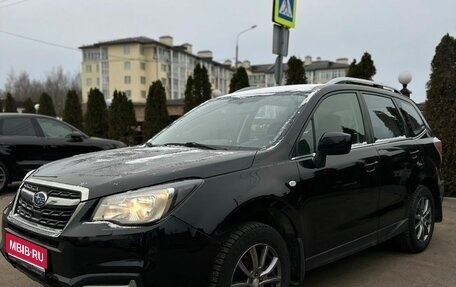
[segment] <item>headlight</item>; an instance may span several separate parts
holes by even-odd
[[[202,184],[203,180],[187,180],[179,182],[163,185],[143,188],[103,198],[98,205],[92,218],[92,221],[108,221],[123,225],[133,225],[149,223],[160,219],[180,202],[192,191]]]

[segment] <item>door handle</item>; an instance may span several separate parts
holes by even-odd
[[[410,152],[409,153],[412,160],[413,158],[413,160],[418,158],[418,155],[420,151],[419,150],[415,150]]]
[[[374,161],[374,162],[364,164],[365,169],[367,173],[370,173],[375,171],[376,170],[376,166],[377,166],[379,162],[378,161]]]

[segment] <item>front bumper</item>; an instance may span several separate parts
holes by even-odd
[[[123,228],[106,223],[82,223],[72,226],[68,226],[58,238],[47,237],[35,233],[20,226],[11,223],[8,219],[8,208],[3,215],[2,240],[0,244],[1,252],[8,262],[34,280],[46,286],[73,286],[77,287],[98,285],[109,286],[139,286],[162,287],[205,286],[210,273],[215,253],[218,249],[218,245],[216,241],[177,218],[171,216],[152,226]],[[3,244],[7,232],[48,249],[49,265],[45,273],[37,272],[27,264],[6,254]]]

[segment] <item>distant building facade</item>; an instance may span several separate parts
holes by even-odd
[[[334,62],[318,58],[313,62],[311,56],[306,56],[304,62],[304,66],[308,84],[323,84],[334,78],[341,77],[345,77],[348,71],[349,66],[347,58],[339,58]],[[274,64],[254,65],[250,65],[250,61],[245,61],[241,64],[248,71],[250,85],[254,87],[268,87],[275,86],[275,76],[274,78],[275,68]],[[286,78],[287,64],[284,62],[284,71],[285,71],[282,84],[286,84]]]
[[[172,36],[161,36],[158,41],[145,37],[128,38],[97,43],[80,47],[83,57],[81,73],[82,87],[82,100],[83,104],[87,103],[88,92],[93,88],[97,88],[102,91],[107,100],[111,99],[114,90],[123,91],[134,104],[138,122],[144,121],[144,110],[149,87],[153,81],[160,80],[166,89],[169,115],[177,117],[182,115],[185,88],[188,76],[192,75],[194,67],[198,64],[205,66],[208,71],[210,81],[213,89],[219,94],[227,94],[229,90],[229,83],[233,75],[233,71],[230,64],[226,65],[213,60],[213,55],[211,51],[203,51],[193,54],[192,45],[187,43],[175,47]]]

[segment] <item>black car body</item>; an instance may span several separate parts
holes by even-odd
[[[425,249],[431,239],[435,221],[442,221],[443,184],[440,175],[441,145],[412,101],[397,92],[388,90],[377,84],[348,78],[335,80],[325,85],[303,85],[243,91],[210,101],[189,113],[143,146],[77,156],[43,166],[25,178],[14,200],[3,212],[2,252],[7,261],[33,279],[48,286],[262,286],[287,286],[302,283],[306,271],[392,238],[406,251],[419,252]],[[14,255],[15,238],[45,249],[48,263],[46,267],[35,266]],[[204,129],[193,125],[194,121],[206,125]],[[46,195],[44,206],[39,197]]]
[[[0,192],[12,181],[22,180],[26,173],[37,168],[42,165],[49,162],[79,154],[122,147],[126,147],[124,143],[117,141],[87,136],[82,132],[74,127],[64,122],[48,116],[34,114],[0,113]]]

